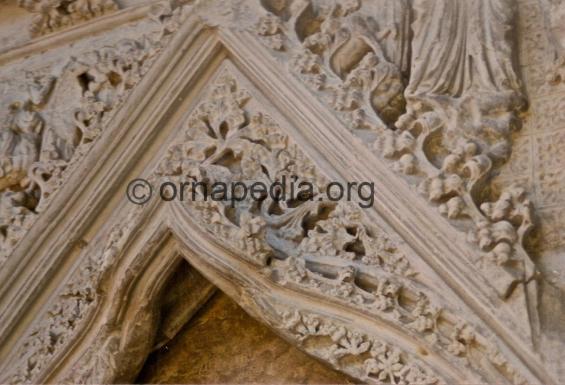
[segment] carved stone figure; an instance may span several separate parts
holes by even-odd
[[[276,0],[120,2],[121,12],[102,17],[119,7],[112,1],[25,1],[19,5],[35,14],[31,36],[0,54],[0,101],[6,101],[0,140],[0,383],[127,383],[135,380],[150,352],[167,344],[219,288],[251,315],[298,348],[357,381],[396,384],[492,383],[511,384],[557,383],[565,370],[559,355],[565,345],[562,315],[565,310],[563,246],[565,223],[557,224],[562,202],[561,128],[565,123],[558,111],[562,100],[563,4],[556,0]],[[268,194],[208,199],[214,185],[222,183],[250,190],[255,183],[286,187],[290,180],[312,186],[297,199],[278,199]],[[333,182],[375,182],[372,207],[361,207],[355,194],[346,201],[333,201],[328,186]],[[130,181],[141,178],[152,186],[153,197],[141,205],[126,198]],[[183,300],[167,301],[167,288],[176,280],[190,293]],[[164,198],[160,186],[181,186],[184,199]],[[523,48],[541,35],[545,41],[537,51]],[[202,278],[183,275],[182,259]],[[13,22],[25,28],[30,19],[23,11]],[[552,68],[549,84],[539,68]],[[536,33],[525,33],[537,19]]]

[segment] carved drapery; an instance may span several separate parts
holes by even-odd
[[[392,166],[411,183],[457,227],[468,233],[468,239],[483,251],[482,257],[473,263],[494,283],[500,297],[509,297],[517,282],[530,282],[536,269],[522,244],[532,226],[531,205],[524,190],[517,186],[504,191],[490,191],[488,182],[496,170],[511,154],[511,133],[519,127],[518,112],[525,106],[512,56],[513,41],[509,32],[514,26],[514,4],[510,1],[422,1],[410,3],[402,1],[380,1],[376,4],[357,1],[315,2],[263,2],[268,14],[258,23],[257,32],[272,47],[289,56],[292,70],[309,84],[342,116],[344,123],[385,158],[392,160]],[[410,26],[413,30],[413,39],[408,39]],[[310,25],[320,25],[315,29],[306,29]],[[536,294],[531,294],[530,301],[535,301]]]
[[[387,158],[395,159],[393,166],[420,185],[420,189],[441,212],[469,232],[469,239],[485,251],[479,264],[485,274],[500,267],[497,290],[501,296],[508,296],[515,283],[529,281],[535,269],[521,245],[531,226],[530,204],[523,190],[515,188],[496,194],[496,202],[490,203],[488,197],[492,195],[486,187],[493,166],[507,158],[510,150],[509,134],[515,125],[515,110],[520,107],[519,85],[511,63],[510,44],[504,38],[512,16],[505,15],[511,8],[495,2],[475,5],[437,4],[432,8],[426,2],[414,4],[415,28],[433,28],[424,21],[445,15],[446,20],[458,20],[457,12],[465,13],[468,7],[477,8],[479,15],[467,24],[453,21],[417,35],[437,40],[447,36],[445,44],[434,45],[448,56],[458,55],[463,58],[441,61],[425,59],[443,55],[441,51],[421,53],[417,49],[431,45],[426,41],[413,41],[410,47],[406,42],[409,10],[404,2],[383,2],[384,12],[378,13],[390,26],[371,25],[372,18],[359,23],[359,1],[318,10],[312,2],[295,7],[289,22],[295,20],[296,41],[305,48],[292,59],[292,68],[307,76],[306,82],[321,87],[327,76],[315,61],[322,55],[334,73],[345,79],[322,89],[331,95],[331,105],[338,111],[343,111],[345,119],[352,127],[369,128],[372,133],[384,130],[372,143]],[[103,117],[123,99],[126,91],[136,84],[148,66],[145,62],[158,51],[158,44],[150,41],[126,41],[118,48],[92,53],[92,60],[73,62],[59,81],[62,92],[58,93],[54,78],[39,80],[30,85],[30,99],[14,105],[14,113],[2,132],[6,139],[2,156],[4,183],[4,258],[32,222],[30,218],[44,206],[77,147],[86,147],[99,132]],[[259,33],[271,39],[281,33],[272,15],[260,22]],[[43,109],[51,92],[55,93],[52,103],[70,105],[68,111],[46,111],[48,127],[43,130]],[[321,32],[302,30],[316,11],[330,15],[321,26]],[[155,18],[164,24],[163,33],[168,33],[172,21],[162,22],[173,11],[163,8],[155,12]],[[376,123],[364,118],[370,110],[362,109],[362,93],[367,95],[368,108],[376,110]],[[506,27],[495,28],[488,24],[488,17],[498,20],[506,17]],[[490,57],[493,63],[486,68],[475,68],[480,60],[472,57]],[[335,30],[340,23],[350,24],[350,33],[343,27],[337,37]],[[460,62],[459,68],[449,65],[442,72],[441,63]],[[396,133],[385,128],[391,124],[401,127]],[[403,93],[407,70],[410,74],[409,84]],[[410,69],[407,59],[409,50],[414,59]],[[12,193],[11,185],[28,192]],[[464,28],[480,31],[480,35],[467,33]],[[13,132],[28,132],[17,139]],[[450,49],[451,43],[467,49]],[[81,107],[75,107],[72,102],[81,99]],[[476,226],[464,225],[468,217]],[[68,94],[68,88],[74,88],[76,95]],[[468,45],[465,40],[469,34],[472,38]],[[453,29],[462,30],[453,37]],[[50,127],[60,127],[57,132]]]
[[[501,298],[511,298],[512,302],[527,303],[527,324],[534,339],[538,332],[536,268],[523,245],[533,225],[532,206],[524,189],[519,186],[510,186],[501,192],[490,188],[490,181],[511,154],[511,135],[519,126],[518,114],[524,105],[512,55],[515,43],[510,32],[514,25],[515,3],[498,1],[460,2],[380,2],[376,4],[363,2],[302,2],[294,3],[264,1],[263,5],[268,12],[257,25],[257,33],[270,46],[275,49],[296,75],[341,116],[345,125],[382,157],[391,161],[391,165],[458,229],[466,234],[468,242],[481,250],[481,255],[470,258],[477,271]],[[421,31],[409,42],[407,28]],[[303,25],[317,25],[312,29],[303,29]],[[429,22],[439,17],[443,23]],[[516,309],[517,315],[522,316],[524,311]]]
[[[514,186],[502,192],[490,187],[490,179],[510,155],[510,135],[518,126],[517,114],[523,106],[519,81],[514,69],[511,30],[514,21],[511,1],[376,1],[297,1],[291,2],[262,0],[260,11],[235,29],[252,31],[272,50],[272,55],[328,105],[348,130],[358,137],[445,216],[470,241],[468,257],[490,286],[484,291],[510,303],[526,285],[526,303],[515,307],[516,313],[528,312],[535,335],[535,268],[521,245],[531,226],[531,206],[524,190]],[[198,200],[180,208],[190,214],[191,220],[215,242],[254,268],[251,281],[265,275],[270,283],[287,291],[316,298],[370,317],[423,348],[399,349],[390,334],[381,335],[374,324],[367,329],[347,326],[347,322],[262,296],[256,288],[247,292],[248,309],[312,355],[363,381],[442,383],[462,378],[476,381],[522,383],[533,378],[529,368],[524,368],[497,334],[469,309],[456,295],[443,300],[438,288],[425,284],[436,278],[412,266],[418,258],[391,229],[380,229],[354,204],[328,202],[325,198],[326,178],[244,86],[228,70],[183,125],[182,137],[171,147],[150,178],[151,182],[193,180],[272,183],[284,175],[314,182],[313,202],[242,201],[232,208],[220,203]],[[197,13],[206,21],[206,12],[226,4],[211,2],[190,8],[159,4],[151,15],[160,24],[156,37],[125,42],[71,61],[60,78],[31,79],[28,100],[15,104],[2,133],[0,193],[3,213],[0,233],[5,258],[57,192],[112,119],[112,112],[120,107],[185,20],[187,11]],[[36,323],[19,350],[6,381],[29,382],[53,373],[54,363],[85,329],[100,306],[101,282],[117,265],[146,213],[137,207],[109,232],[107,240],[82,257],[84,262],[65,284],[45,317]],[[116,368],[134,349],[115,338],[125,330],[108,322],[91,350],[79,359],[65,381],[103,382],[122,379]],[[146,337],[153,325],[152,314],[138,310],[144,327],[131,341]],[[180,241],[186,241],[174,224],[165,224]],[[232,28],[235,20],[215,23],[219,30]],[[125,286],[137,270],[132,267],[131,276],[121,277]],[[439,17],[446,23],[430,23]]]
[[[259,203],[249,198],[234,204],[195,199],[177,207],[234,254],[260,268],[260,274],[278,286],[333,301],[371,315],[393,328],[399,328],[416,340],[422,351],[433,352],[475,380],[520,383],[525,380],[506,360],[491,339],[452,310],[431,287],[426,287],[399,246],[382,230],[368,222],[357,204],[328,202],[323,189],[326,180],[270,117],[252,107],[246,108],[252,96],[240,88],[231,74],[224,72],[206,100],[199,105],[187,120],[183,139],[172,146],[149,180],[155,182],[197,180],[211,185],[216,182],[277,182],[294,176],[315,186],[311,202],[273,201],[269,196]],[[274,327],[300,344],[313,337],[327,337],[329,341],[305,345],[305,350],[350,375],[364,381],[394,383],[403,382],[443,383],[440,379],[416,357],[376,338],[292,306],[280,309],[269,299],[253,294],[253,312],[265,312],[263,316]],[[9,381],[28,382],[44,369],[43,364],[78,331],[98,302],[97,276],[111,272],[143,213],[143,209],[135,208],[128,218],[110,232],[104,248],[89,259],[89,265],[81,267],[60,296],[65,301],[56,303],[45,323],[39,324],[30,341],[22,346],[20,359],[27,363]],[[104,331],[90,352],[75,365],[71,377],[63,379],[72,382],[105,382],[118,380],[126,370],[123,366],[130,347],[147,338],[143,333],[135,334],[125,347],[116,345],[114,333]],[[155,322],[151,315],[147,325],[138,330],[144,330]],[[60,332],[61,325],[73,325],[66,331]],[[274,305],[275,313],[267,310]]]

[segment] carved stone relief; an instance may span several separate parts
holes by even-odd
[[[184,193],[196,197],[180,205],[121,206],[89,231],[93,241],[76,253],[58,252],[69,270],[24,332],[3,363],[0,381],[23,383],[42,381],[105,383],[131,381],[153,347],[151,338],[158,333],[157,289],[170,257],[155,260],[164,238],[175,240],[174,255],[181,255],[252,314],[304,351],[356,379],[370,383],[552,383],[564,369],[555,355],[564,344],[562,327],[547,312],[563,303],[562,211],[560,109],[563,90],[563,5],[560,1],[462,0],[371,1],[349,0],[242,0],[229,4],[224,1],[196,2],[190,5],[169,1],[152,4],[148,17],[157,23],[156,30],[68,59],[61,74],[29,75],[25,82],[26,96],[11,105],[0,129],[0,269],[18,245],[32,242],[26,235],[62,190],[77,188],[66,182],[83,167],[85,158],[107,132],[112,120],[158,61],[172,60],[189,50],[174,51],[182,39],[199,42],[208,34],[216,40],[209,69],[195,68],[207,85],[187,111],[165,104],[152,113],[168,125],[176,114],[186,113],[161,149],[127,156],[145,158],[147,179],[152,183],[200,181],[200,187],[188,186]],[[337,120],[356,150],[357,143],[375,157],[370,160],[388,167],[405,187],[395,190],[406,201],[422,200],[446,227],[415,227],[408,230],[432,245],[433,234],[451,230],[463,252],[453,257],[473,274],[464,280],[422,256],[422,247],[404,240],[406,233],[387,218],[362,209],[354,202],[333,202],[327,197],[328,162],[308,152],[316,146],[287,130],[286,113],[271,107],[250,84],[256,82],[226,42],[230,33],[257,41],[261,66],[274,65],[291,88],[297,83],[313,100],[300,101],[313,111],[316,102]],[[81,1],[46,3],[33,1],[20,5],[39,14],[32,27],[35,34],[45,34],[116,9],[114,2]],[[245,199],[227,203],[205,200],[203,190],[216,183],[267,184],[292,180],[313,185],[301,200]],[[175,36],[189,21],[205,32]],[[171,64],[168,71],[198,76]],[[139,286],[143,295],[134,301],[130,289]],[[156,239],[139,235],[158,227]],[[551,336],[558,337],[545,352],[539,344],[550,343]],[[551,70],[542,80],[539,67]],[[136,280],[147,275],[146,284]]]
[[[63,183],[73,164],[77,164],[100,134],[103,128],[131,91],[139,82],[184,16],[182,7],[173,11],[166,3],[154,7],[151,11],[151,17],[161,26],[157,30],[136,40],[128,39],[117,42],[115,46],[89,52],[78,58],[71,58],[59,77],[51,76],[28,79],[26,99],[13,103],[1,129],[0,164],[0,250],[0,267],[13,248],[48,203],[52,195]]]
[[[187,203],[190,217],[216,238],[237,255],[260,268],[271,281],[283,287],[333,299],[343,305],[363,311],[411,334],[425,349],[447,357],[452,365],[471,368],[481,380],[522,383],[526,380],[506,360],[492,341],[445,304],[437,302],[440,296],[421,283],[403,252],[383,231],[368,223],[356,204],[332,203],[325,198],[324,179],[306,157],[269,116],[246,107],[252,96],[239,86],[232,74],[224,73],[210,91],[210,96],[195,109],[186,122],[184,138],[172,146],[150,180],[165,178],[169,180],[192,178],[210,184],[218,181],[251,183],[268,179],[272,182],[296,175],[300,180],[313,182],[314,201],[308,202],[273,201],[269,196],[259,203],[248,198],[233,205],[197,199]],[[432,371],[409,354],[382,341],[335,323],[321,320],[320,315],[304,314],[290,307],[277,310],[268,317],[270,323],[301,343],[313,337],[326,337],[333,342],[306,346],[305,350],[352,376],[365,381],[441,383]],[[61,296],[69,305],[59,301],[48,318],[22,347],[18,358],[27,363],[8,381],[27,382],[44,369],[49,357],[58,354],[58,348],[71,339],[97,302],[97,277],[114,265],[142,210],[135,209],[123,223],[111,231],[102,252],[90,259],[90,264],[79,269]],[[72,371],[71,382],[104,382],[117,380],[115,368],[125,351],[115,346],[110,335],[94,345],[93,351],[109,349],[114,364],[105,363],[104,354],[88,355]],[[58,332],[60,325],[73,325]],[[361,356],[356,360],[341,358]],[[83,284],[92,281],[92,288]]]
[[[462,1],[428,2],[380,1],[374,4],[356,1],[310,2],[282,6],[280,2],[264,1],[267,13],[259,23],[256,31],[273,48],[283,52],[292,69],[341,115],[346,126],[360,136],[381,156],[392,161],[391,166],[417,186],[419,191],[461,230],[468,232],[468,240],[484,251],[481,259],[475,262],[483,273],[496,281],[499,295],[506,298],[517,281],[528,282],[536,270],[522,244],[532,225],[531,206],[525,190],[513,186],[496,193],[489,188],[491,177],[511,153],[511,133],[519,127],[517,113],[525,106],[511,53],[514,42],[506,31],[513,28],[515,10],[512,1]],[[410,24],[415,37],[409,41]],[[473,13],[472,17],[456,17]],[[429,23],[441,19],[443,23]]]
[[[304,203],[285,201],[278,202],[267,196],[259,203],[249,198],[230,207],[218,202],[196,201],[191,213],[197,221],[220,239],[229,239],[228,247],[235,247],[236,252],[258,266],[268,266],[273,280],[283,286],[331,297],[411,330],[431,344],[430,348],[448,352],[456,357],[467,357],[469,366],[482,365],[483,359],[476,361],[470,357],[482,356],[493,363],[502,376],[511,382],[519,383],[523,381],[489,341],[448,308],[433,301],[427,294],[434,290],[421,286],[406,257],[383,231],[368,224],[361,210],[354,204],[333,204],[326,198],[326,180],[296,146],[280,130],[275,122],[261,112],[253,113],[245,108],[250,96],[245,90],[241,90],[230,74],[221,77],[211,92],[211,98],[199,106],[188,119],[185,141],[172,147],[158,171],[160,175],[184,180],[188,177],[211,185],[217,181],[252,183],[258,181],[275,182],[295,177],[313,184],[313,201]],[[354,377],[369,380],[373,370],[393,383],[398,380],[391,373],[385,374],[374,368],[361,375],[357,372]],[[356,346],[352,347],[359,354],[370,350],[371,343],[354,336]],[[411,371],[398,369],[400,378],[423,378]],[[377,343],[385,356],[394,355],[387,347]],[[491,215],[496,215],[497,206],[485,210]],[[288,316],[300,324],[301,314]],[[333,363],[334,358],[323,353],[323,358]],[[316,318],[307,317],[318,330]],[[371,361],[365,365],[380,365]],[[340,350],[339,344],[330,348]]]
[[[73,0],[67,1],[59,0],[55,1],[45,0],[18,0],[19,6],[34,14],[34,18],[32,23],[29,28],[32,35],[43,35],[102,15],[117,10],[117,4],[112,0]]]

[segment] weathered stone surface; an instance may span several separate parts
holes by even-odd
[[[321,384],[356,383],[351,379],[333,371],[290,345],[248,315],[224,294],[218,293],[201,310],[179,333],[175,339],[150,356],[135,383],[176,383],[241,383],[304,384],[310,383]]]
[[[558,0],[359,0],[61,1],[25,0],[0,3],[0,167],[0,382],[125,382],[134,380],[148,354],[176,334],[217,286],[255,318],[301,350],[354,379],[371,383],[557,383],[563,376],[565,285],[565,115],[565,2]],[[270,184],[293,176],[314,186],[307,202],[245,199],[233,204],[203,201],[166,202],[156,199],[137,207],[123,195],[130,180],[141,177],[153,184],[191,180]],[[374,207],[359,208],[359,195],[350,202],[331,202],[326,187],[330,180],[375,182]],[[168,300],[160,293],[171,278],[195,296],[186,302],[175,294]],[[190,273],[175,270],[180,257],[190,262]],[[206,377],[218,382],[237,377],[227,367],[223,377]],[[288,381],[323,381],[315,377],[287,377]]]

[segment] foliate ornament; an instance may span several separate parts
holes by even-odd
[[[99,302],[99,286],[103,276],[110,270],[131,234],[135,230],[142,211],[140,206],[131,212],[126,220],[113,226],[102,241],[103,247],[98,248],[96,252],[86,257],[82,265],[77,268],[71,278],[57,294],[57,298],[44,315],[32,328],[31,332],[17,351],[18,364],[11,373],[4,373],[10,377],[1,377],[0,381],[12,383],[34,383],[36,378],[73,339],[80,332],[89,316]]]
[[[284,50],[284,35],[282,32],[283,25],[278,18],[271,15],[267,15],[261,18],[257,27],[259,35],[264,37],[265,42],[272,48],[276,50]]]
[[[187,202],[187,206],[200,211],[202,225],[217,233],[221,238],[239,240],[233,244],[253,246],[262,251],[255,261],[264,264],[266,255],[274,256],[293,247],[292,257],[302,253],[331,255],[346,260],[360,260],[364,263],[381,266],[388,271],[407,276],[413,274],[406,259],[386,237],[360,225],[362,215],[359,208],[353,209],[356,203],[335,203],[326,197],[327,179],[316,171],[315,167],[269,116],[245,107],[251,96],[245,91],[238,89],[235,79],[230,75],[222,75],[221,79],[215,84],[209,100],[202,102],[188,120],[185,139],[170,148],[167,157],[160,165],[158,173],[166,179],[188,180],[196,183],[185,185],[184,195],[197,197],[196,201]],[[250,194],[237,200],[227,192],[222,201],[214,199],[214,184],[220,182],[231,185],[240,183],[250,190],[252,185],[259,182],[268,187],[278,185],[283,192],[303,183],[310,187],[294,194],[284,194],[278,200],[270,193],[257,197]],[[247,248],[244,256],[258,255]],[[263,243],[256,242],[263,238]]]
[[[209,97],[202,102],[188,118],[184,137],[170,147],[166,157],[159,165],[157,172],[162,181],[170,181],[184,188],[183,204],[193,219],[241,257],[260,268],[275,282],[292,290],[303,291],[350,306],[380,319],[392,326],[407,329],[429,349],[448,353],[475,369],[494,371],[507,382],[515,379],[507,373],[512,370],[506,360],[497,367],[486,358],[491,348],[491,342],[468,325],[453,310],[429,297],[434,290],[422,284],[404,252],[383,230],[368,221],[360,208],[353,202],[333,202],[326,197],[325,187],[328,182],[271,117],[256,109],[249,93],[239,88],[237,80],[225,69],[212,87]],[[267,194],[255,200],[250,195],[234,201],[230,195],[213,200],[213,187],[218,181],[230,185],[241,183],[249,189],[256,182],[281,185],[291,180],[307,182],[313,187],[302,200],[283,199],[277,200]]]
[[[410,183],[458,229],[470,234],[493,232],[492,227],[501,227],[500,221],[482,210],[492,201],[506,200],[507,192],[491,189],[491,178],[508,159],[511,152],[511,133],[520,127],[518,116],[525,104],[513,61],[513,41],[508,33],[514,26],[514,4],[507,0],[471,1],[442,1],[438,8],[425,1],[322,1],[312,0],[299,2],[261,1],[265,12],[261,20],[268,20],[285,44],[285,49],[273,55],[289,63],[289,70],[297,76],[334,110],[348,128]],[[531,228],[531,205],[522,192],[522,220],[505,221],[517,235],[481,243],[482,257],[474,262],[490,282],[492,271],[499,277],[496,290],[502,298],[507,298],[519,282],[527,282],[533,277],[535,268],[522,243]],[[265,28],[261,22],[256,32],[263,37]],[[468,236],[471,242],[476,242],[476,236]]]
[[[136,40],[124,39],[112,47],[106,47],[86,53],[77,58],[72,58],[63,70],[61,75],[36,78],[29,75],[26,98],[12,104],[9,115],[0,128],[0,208],[3,214],[0,220],[0,267],[8,257],[15,246],[49,203],[54,193],[63,185],[65,180],[96,141],[112,117],[147,72],[158,55],[187,15],[183,7],[173,8],[167,3],[154,5],[150,15],[157,21],[157,29]]]
[[[45,137],[50,138],[46,134],[45,122],[37,111],[45,105],[54,87],[55,78],[49,77],[41,79],[32,79],[28,87],[26,99],[13,103],[8,116],[0,128],[0,211],[0,265],[4,262],[11,250],[32,224],[36,215],[35,209],[40,199],[40,194],[30,170],[34,169],[41,156],[45,153],[41,147]],[[47,146],[54,144],[48,142]]]
[[[173,145],[150,179],[152,183],[165,180],[202,182],[184,191],[197,197],[184,202],[193,219],[218,241],[235,251],[275,283],[362,312],[406,333],[458,367],[486,374],[489,382],[524,382],[485,332],[460,319],[458,310],[447,305],[420,281],[403,248],[369,220],[353,202],[330,202],[325,193],[326,179],[270,116],[259,110],[248,92],[241,89],[235,77],[224,73],[206,98],[191,115],[185,125],[184,137]],[[489,129],[501,129],[503,139],[489,131],[492,146],[487,151],[472,139],[461,138],[469,127],[459,130],[449,118],[454,108],[449,99],[445,114],[439,113],[442,98],[434,102],[404,98],[409,55],[404,53],[405,37],[408,1],[389,2],[383,19],[397,22],[373,24],[371,17],[357,18],[366,4],[358,1],[320,2],[295,2],[288,10],[285,2],[267,1],[262,2],[280,22],[268,22],[257,31],[279,55],[294,54],[291,66],[333,107],[355,133],[371,138],[376,150],[383,143],[383,153],[423,191],[450,218],[457,219],[467,211],[478,213],[488,226],[507,221],[519,236],[498,237],[499,232],[489,229],[494,240],[489,241],[485,231],[476,240],[484,245],[485,257],[497,266],[512,261],[512,249],[505,258],[502,243],[513,248],[529,225],[526,196],[515,190],[488,200],[477,202],[492,167],[507,156],[505,125],[493,118],[511,121],[514,111],[497,110],[499,100],[495,98]],[[97,302],[100,277],[116,260],[137,223],[138,207],[127,220],[110,231],[102,252],[77,269],[60,297],[64,307],[54,306],[26,340],[19,356],[25,365],[16,367],[9,382],[31,382],[70,342]],[[366,381],[400,383],[441,383],[428,369],[388,343],[338,323],[291,310],[279,315],[286,320],[284,328],[304,343],[323,336],[328,343],[311,353]],[[55,147],[71,157],[98,137],[106,119],[105,100],[120,100],[130,87],[125,79],[139,80],[137,60],[132,60],[133,73],[116,65],[121,58],[107,55],[118,60],[100,65],[89,63],[78,83],[91,106],[70,115],[79,145]],[[210,201],[208,189],[216,182],[251,184],[260,181],[268,185],[292,180],[313,186],[298,200],[277,200],[266,195],[259,199],[233,199]],[[155,6],[153,17],[164,25],[159,34],[166,37],[177,28],[184,14],[166,3]],[[95,379],[96,366],[88,369],[80,379]],[[22,117],[33,127],[42,126],[29,114]],[[306,27],[313,18],[321,28],[315,32]],[[482,137],[482,121],[472,135]],[[111,340],[108,350],[116,350],[117,341]],[[346,358],[356,358],[352,370]],[[22,201],[22,197],[14,195],[9,202]],[[285,37],[270,38],[285,33]]]
[[[18,5],[35,15],[29,30],[33,36],[43,35],[58,30],[92,19],[117,10],[119,5],[113,0],[18,0]]]
[[[153,186],[165,181],[183,182],[194,181],[198,184],[186,184],[184,205],[191,218],[222,244],[248,262],[272,282],[297,292],[303,292],[366,314],[411,336],[427,349],[441,355],[456,367],[469,368],[476,373],[487,373],[490,381],[518,383],[516,372],[489,338],[470,324],[464,322],[449,305],[437,302],[443,297],[420,281],[403,249],[383,230],[368,220],[355,202],[331,202],[326,195],[327,180],[273,119],[258,108],[250,93],[240,87],[235,77],[226,70],[219,75],[208,96],[194,110],[184,124],[183,136],[171,145],[165,157],[147,178]],[[144,206],[133,206],[128,218],[109,230],[103,242],[104,246],[77,268],[47,312],[34,326],[18,351],[17,364],[6,380],[14,383],[33,382],[70,343],[89,318],[98,301],[102,277],[111,270],[143,216]],[[285,329],[304,342],[317,335],[328,337],[331,342],[312,351],[304,344],[306,350],[358,378],[376,382],[404,383],[412,381],[435,383],[440,381],[426,367],[386,342],[322,319],[320,328],[313,320],[291,310]],[[311,186],[300,199],[275,199],[267,194],[259,198],[251,196],[213,200],[204,190],[217,182],[251,184],[261,181],[269,186],[277,183],[281,189],[290,180],[309,182]],[[97,381],[99,371],[112,373],[112,362],[92,361],[92,366],[72,373],[81,381]],[[108,339],[100,349],[109,349],[109,359],[120,349]],[[515,216],[515,210],[504,208],[505,215]],[[350,364],[348,357],[354,357],[356,363]]]
[[[303,311],[278,310],[282,321],[277,327],[299,342],[300,346],[310,354],[330,363],[336,368],[368,383],[407,384],[445,384],[443,380],[439,378],[421,362],[414,357],[372,336],[351,329],[346,325],[333,320],[327,320],[323,316]]]

